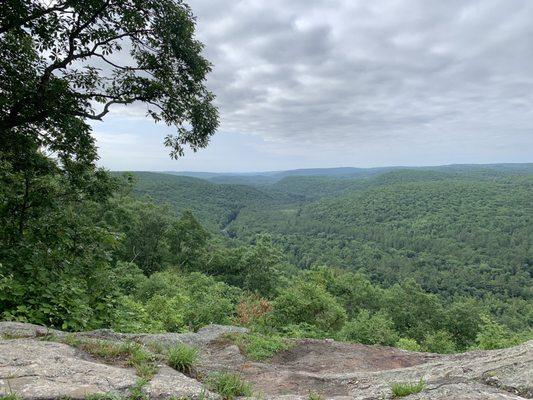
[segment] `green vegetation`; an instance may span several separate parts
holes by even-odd
[[[1,395],[0,394],[0,399],[3,400],[20,400],[23,398],[19,395],[14,393],[9,393],[11,394]]]
[[[249,326],[253,334],[237,339],[250,358],[263,359],[287,348],[286,338],[330,338],[445,353],[477,348],[492,349],[513,345],[532,337],[533,164],[410,168],[302,170],[238,176],[195,174],[211,180],[157,173],[110,173],[97,167],[97,149],[88,120],[104,118],[112,105],[145,102],[150,118],[176,127],[176,134],[164,138],[173,158],[181,155],[186,145],[195,150],[205,147],[218,126],[218,115],[205,82],[211,64],[202,57],[202,45],[194,36],[195,20],[187,4],[171,0],[112,2],[69,2],[67,7],[51,7],[37,0],[30,0],[8,7],[0,28],[0,319],[44,325],[68,331],[109,328],[122,332],[189,332],[211,323]],[[139,375],[148,380],[156,371],[153,356],[136,343],[119,344],[71,337],[64,340],[106,360],[124,362],[136,368]],[[250,390],[236,375],[219,374],[213,383],[227,398]],[[193,350],[171,349],[169,360],[179,370],[190,370],[195,358]],[[94,69],[94,58],[108,65],[106,77]],[[116,66],[102,56],[132,61],[132,65]],[[121,57],[121,40],[133,43],[127,57]],[[132,398],[144,398],[141,383],[132,393]]]
[[[148,380],[142,378],[138,380],[137,381],[134,386],[129,389],[129,393],[128,400],[148,400],[149,396],[144,392],[143,388],[148,382]]]
[[[178,371],[185,373],[191,373],[192,369],[198,358],[198,351],[196,348],[182,344],[180,343],[171,348],[168,353],[168,365]]]
[[[413,351],[418,351],[418,352],[422,351],[422,347],[418,344],[416,340],[407,338],[400,338],[396,344],[396,347],[406,350]]]
[[[418,383],[414,384],[406,383],[395,383],[391,385],[391,389],[394,397],[402,397],[421,392],[425,387],[425,382],[421,379]]]
[[[113,177],[101,172],[91,189],[104,188],[101,198],[84,197],[73,200],[55,200],[52,189],[42,191],[41,201],[51,194],[46,203],[37,206],[18,243],[10,247],[8,241],[2,241],[2,263],[0,267],[0,312],[3,319],[31,322],[67,330],[110,328],[122,332],[183,332],[197,329],[210,323],[243,325],[254,333],[235,339],[250,359],[265,359],[287,348],[287,338],[331,338],[373,345],[392,345],[411,350],[447,353],[477,348],[490,349],[510,346],[532,337],[532,305],[529,292],[531,278],[525,275],[530,250],[519,250],[527,244],[528,227],[521,221],[529,207],[524,202],[531,182],[527,175],[508,175],[487,179],[460,174],[450,177],[440,173],[428,183],[426,174],[389,173],[365,179],[363,187],[350,194],[300,206],[299,217],[295,214],[291,229],[298,229],[299,219],[317,207],[349,200],[352,208],[341,211],[324,207],[321,222],[325,224],[338,215],[347,217],[363,206],[352,202],[354,198],[361,200],[371,193],[376,202],[365,205],[374,209],[373,220],[362,211],[354,225],[344,225],[351,229],[372,229],[343,242],[342,255],[352,260],[353,264],[335,266],[338,257],[334,255],[337,225],[330,225],[325,234],[311,231],[305,236],[309,246],[316,245],[333,263],[321,265],[313,261],[308,267],[292,264],[297,248],[279,244],[280,237],[290,241],[298,236],[291,234],[264,234],[232,238],[202,225],[189,210],[176,215],[173,207],[135,197],[136,177],[130,174]],[[467,248],[469,233],[460,250],[451,245],[446,252],[439,247],[446,236],[446,229],[460,229],[455,225],[440,224],[446,204],[453,205],[458,222],[474,232],[486,232],[477,239],[483,258]],[[469,188],[483,187],[475,201],[493,204],[484,211],[487,216],[492,213],[501,231],[512,231],[513,240],[494,237],[496,228],[485,230],[486,219],[472,220],[463,213],[480,211],[454,197],[452,187],[458,184],[466,197]],[[403,188],[414,184],[425,203],[409,202],[401,206],[401,214],[388,216],[402,202]],[[152,364],[139,352],[128,356],[145,377],[153,374]],[[386,242],[393,238],[380,234],[384,222],[389,229],[396,225],[395,250],[387,250]],[[40,182],[47,188],[63,187],[63,177],[47,174]],[[488,275],[499,284],[478,290],[468,283],[472,279],[482,280]],[[498,217],[498,208],[507,202],[514,203],[510,218]],[[438,291],[432,284],[436,275],[444,273],[453,281],[459,279],[465,280],[452,287],[447,278],[439,278]],[[522,266],[507,270],[497,250],[498,246],[509,262],[519,262]],[[101,357],[127,357],[111,354],[117,349],[100,346]],[[448,191],[436,200],[429,196],[440,184]],[[474,262],[493,255],[499,256],[476,270]],[[190,368],[179,360],[186,355],[176,351],[176,368]],[[468,268],[460,262],[465,251],[472,263]],[[445,259],[453,255],[456,265],[450,271]],[[495,185],[506,185],[506,192],[490,192]],[[260,207],[266,212],[272,204],[265,200]],[[278,232],[286,225],[274,219]],[[9,222],[10,214],[4,209],[3,218]],[[397,183],[398,176],[413,181]],[[483,247],[485,242],[492,242],[490,250]],[[512,293],[502,288],[512,285]],[[429,236],[428,220],[433,228]],[[164,179],[183,178],[169,175]],[[3,224],[4,231],[13,224]]]
[[[275,335],[266,335],[254,333],[245,334],[235,335],[233,338],[243,353],[249,358],[256,361],[261,361],[270,358],[279,352],[287,350],[291,347],[291,343],[285,338]]]
[[[132,342],[115,342],[97,339],[89,339],[81,338],[77,336],[70,335],[61,340],[65,343],[78,348],[94,356],[102,359],[107,362],[122,362],[129,366],[134,367],[139,377],[146,380],[150,380],[157,372],[154,356],[143,348],[140,344]]]
[[[394,323],[390,317],[385,312],[379,312],[371,316],[367,310],[363,310],[352,320],[347,322],[340,331],[339,337],[345,340],[357,342],[371,345],[375,344],[392,346],[398,341],[398,336],[395,330]]]
[[[85,395],[84,400],[120,400],[120,396],[116,394],[112,393],[95,393],[93,394]]]
[[[220,373],[215,373],[209,376],[207,380],[207,385],[209,389],[219,394],[225,400],[231,400],[236,397],[241,396],[252,396],[252,390],[250,384],[243,381],[241,377],[237,374],[225,372],[218,372]]]

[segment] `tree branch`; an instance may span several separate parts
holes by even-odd
[[[6,23],[2,26],[0,26],[0,34],[6,33],[10,30],[23,26],[29,22],[33,21],[53,12],[64,11],[68,8],[68,4],[61,4],[50,8],[42,9],[31,14],[24,18],[18,20],[14,18],[12,19],[8,19]]]

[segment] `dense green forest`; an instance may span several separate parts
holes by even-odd
[[[300,268],[327,265],[365,273],[375,282],[388,286],[408,278],[413,278],[427,290],[449,298],[459,294],[480,297],[487,295],[527,299],[531,297],[531,285],[533,192],[533,167],[524,164],[522,168],[505,166],[501,168],[471,167],[465,168],[439,167],[432,169],[383,171],[370,177],[306,176],[286,177],[272,184],[251,186],[229,184],[217,185],[202,180],[161,174],[138,174],[139,180],[135,190],[136,195],[147,195],[158,202],[169,203],[178,213],[192,204],[200,221],[217,233],[221,231],[236,242],[253,243],[256,234],[268,233],[292,264]]]
[[[40,201],[29,216],[22,237],[17,224],[21,216],[9,212],[25,196],[24,181],[16,180],[6,165],[1,177],[12,186],[3,186],[3,236],[0,273],[0,307],[2,319],[32,322],[72,330],[108,327],[124,332],[193,330],[210,323],[248,325],[258,337],[332,337],[338,339],[437,352],[451,352],[474,348],[494,348],[511,345],[531,337],[533,306],[531,299],[531,174],[492,172],[391,171],[369,177],[289,177],[267,185],[216,184],[195,178],[153,173],[109,173],[94,171],[87,192],[76,192],[60,173],[32,177],[32,201]]]

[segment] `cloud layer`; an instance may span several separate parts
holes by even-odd
[[[430,164],[450,162],[533,161],[527,154],[533,154],[533,2],[524,0],[190,0],[190,4],[198,20],[198,37],[206,44],[205,53],[215,66],[207,84],[215,92],[221,113],[221,135],[253,135],[260,140],[261,151],[284,157],[297,157],[306,166],[323,165]],[[506,157],[497,157],[500,148]]]
[[[217,95],[222,114],[222,130],[258,134],[273,140],[294,139],[305,142],[349,141],[355,143],[385,140],[391,135],[404,135],[406,140],[420,140],[426,137],[513,135],[531,134],[533,115],[533,45],[533,3],[529,0],[486,0],[476,1],[454,0],[352,0],[274,1],[254,0],[232,1],[191,0],[190,4],[198,17],[198,35],[206,45],[206,55],[215,65],[209,84]]]

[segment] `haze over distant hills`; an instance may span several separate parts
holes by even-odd
[[[274,171],[242,172],[232,172],[228,173],[222,172],[186,171],[160,171],[163,173],[191,177],[208,180],[214,183],[253,184],[265,184],[274,183],[290,176],[325,176],[343,178],[367,177],[396,170],[417,170],[421,171],[426,170],[448,172],[483,171],[481,170],[517,173],[529,173],[533,172],[533,163],[499,163],[497,164],[453,164],[437,166],[421,166],[417,167],[405,166],[396,166],[367,168],[347,167],[319,168],[306,168],[290,170]]]

